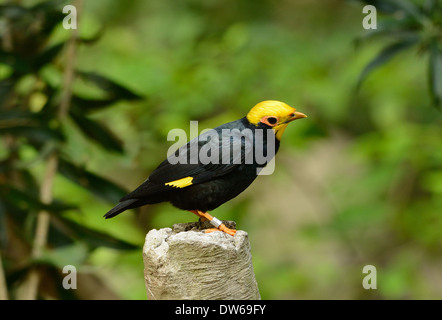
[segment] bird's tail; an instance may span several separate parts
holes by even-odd
[[[139,202],[139,199],[129,199],[121,202],[112,209],[105,214],[104,217],[105,219],[111,218],[125,211],[126,210],[138,207],[142,204],[140,204],[136,203]]]

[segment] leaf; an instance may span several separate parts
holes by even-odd
[[[18,137],[26,137],[31,143],[40,145],[48,141],[54,140],[57,141],[64,141],[65,137],[64,136],[59,128],[51,128],[48,124],[50,120],[50,114],[39,112],[41,113],[34,113],[15,108],[10,110],[0,112],[0,135],[3,134],[14,135]]]
[[[38,71],[39,70],[44,66],[52,61],[62,50],[64,48],[65,42],[64,42],[57,44],[50,47],[46,49],[42,52],[38,54],[35,58],[33,63],[33,67],[34,71]]]
[[[114,99],[87,99],[80,97],[77,95],[73,95],[72,98],[71,102],[74,108],[77,108],[80,112],[84,113],[85,112],[91,112],[99,110],[106,108],[110,106],[118,100]]]
[[[419,26],[414,20],[408,19],[397,20],[396,18],[386,18],[377,23],[377,29],[373,29],[365,30],[362,35],[355,39],[355,45],[358,46],[363,41],[371,39],[378,37],[389,37],[397,39],[399,41],[408,39],[416,36],[416,30],[419,29]]]
[[[57,214],[69,210],[75,209],[77,206],[72,205],[56,200],[49,204],[45,204],[41,202],[37,195],[11,186],[0,185],[0,193],[2,197],[5,204],[11,206],[25,210],[35,212],[39,211],[44,210],[50,213]]]
[[[59,165],[58,169],[60,173],[70,180],[84,188],[87,189],[97,196],[108,202],[115,203],[119,201],[119,199],[127,193],[125,190],[113,183],[92,173],[81,167],[75,165],[70,162],[62,157],[60,157],[59,161]]]
[[[51,222],[49,226],[47,237],[48,247],[53,248],[60,248],[72,245],[77,242],[59,223],[59,216],[51,216]]]
[[[442,51],[438,47],[437,40],[433,40],[430,45],[429,68],[428,72],[430,93],[435,107],[440,108],[442,101]]]
[[[412,1],[404,0],[390,0],[389,2],[396,6],[397,9],[405,13],[409,16],[414,18],[417,21],[422,24],[426,21],[418,6],[415,5]]]
[[[92,247],[92,249],[103,246],[115,249],[124,250],[130,250],[139,248],[139,246],[129,243],[123,240],[118,239],[112,236],[107,234],[84,226],[64,217],[59,216],[58,219],[64,228],[68,230],[74,238],[80,239],[87,244]]]
[[[26,137],[30,142],[34,144],[41,145],[47,141],[52,140],[63,141],[64,137],[60,131],[55,129],[48,128],[43,126],[29,124],[22,125],[18,124],[10,127],[0,127],[0,135],[5,134],[10,134],[19,137]]]
[[[95,44],[98,40],[100,40],[103,35],[105,31],[105,27],[104,26],[100,26],[102,27],[96,32],[97,33],[89,38],[87,38],[81,37],[77,39],[77,42],[82,44],[89,45]]]
[[[89,251],[86,244],[81,242],[75,242],[68,245],[62,246],[55,249],[49,250],[43,250],[42,255],[39,259],[40,261],[54,266],[61,269],[67,265],[72,265],[76,266],[81,265],[85,262],[88,256]]]
[[[401,51],[402,51],[414,45],[418,42],[419,38],[417,37],[411,37],[406,40],[400,41],[389,45],[382,50],[364,69],[360,75],[357,85],[357,89],[359,89],[363,82],[366,78],[370,72],[371,72],[376,68],[384,64]]]
[[[123,153],[123,149],[121,140],[116,137],[108,128],[96,121],[92,120],[86,116],[79,112],[75,108],[71,108],[69,113],[71,117],[85,135],[91,139],[95,141],[101,146],[108,150],[120,153]]]
[[[143,98],[139,95],[134,93],[128,89],[121,85],[105,77],[95,73],[91,72],[87,72],[77,71],[77,75],[84,80],[91,82],[104,91],[105,91],[110,99],[138,100]]]
[[[7,65],[13,69],[13,73],[10,77],[11,80],[17,80],[18,76],[20,76],[28,73],[32,71],[29,61],[18,54],[9,52],[7,52],[0,50],[0,60],[2,63]]]

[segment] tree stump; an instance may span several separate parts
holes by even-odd
[[[155,229],[148,232],[143,249],[144,273],[147,295],[148,299],[168,300],[173,299],[206,300],[244,300],[261,299],[253,270],[248,233],[238,230],[234,237],[222,232],[203,233],[199,230],[200,223],[191,223],[174,225],[173,228]],[[232,222],[224,221],[227,227],[232,228]]]

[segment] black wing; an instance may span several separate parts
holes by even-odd
[[[135,190],[121,199],[121,201],[146,197],[156,193],[174,188],[184,188],[196,184],[206,182],[229,173],[245,163],[253,163],[253,134],[251,130],[245,131],[241,131],[237,129],[231,130],[224,130],[220,127],[207,131],[180,148],[159,165],[143,183]]]

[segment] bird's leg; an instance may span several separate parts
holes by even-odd
[[[216,231],[221,231],[233,236],[235,235],[236,231],[237,230],[227,228],[220,220],[206,212],[204,212],[197,210],[188,210],[198,216],[201,220],[202,221],[204,221],[209,220],[211,224],[215,226],[217,228],[206,229],[205,232],[208,233]]]
[[[221,231],[226,233],[232,236],[234,236],[236,234],[236,230],[234,229],[230,229],[226,227],[222,222],[217,228],[213,228],[207,229],[206,228],[205,233],[210,233],[216,231]]]
[[[199,221],[198,219],[200,229],[202,229],[202,223],[206,221],[208,221],[208,219],[206,217],[202,216],[199,214],[198,215],[198,210],[191,210],[189,211],[195,214],[199,217]]]
[[[189,210],[189,212],[191,212],[198,216],[199,218],[198,220],[199,224],[199,228],[202,229],[202,222],[207,221],[208,221],[208,219],[200,214],[198,213],[201,211],[195,210]]]
[[[198,210],[190,210],[188,211],[198,216],[199,217],[199,221],[202,222],[210,220],[203,215],[201,214],[204,213]]]

